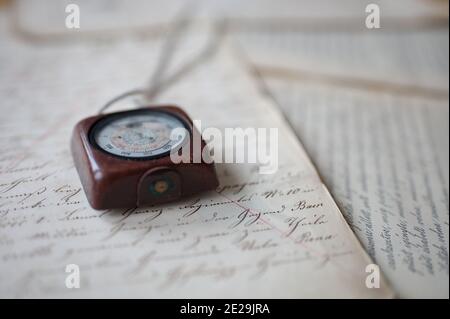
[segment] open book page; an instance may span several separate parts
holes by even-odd
[[[164,93],[156,102],[179,104],[195,119],[202,120],[202,127],[255,127],[278,128],[279,169],[274,174],[262,175],[254,164],[217,164],[220,185],[216,191],[168,205],[117,210],[95,211],[89,207],[73,164],[69,149],[71,130],[77,121],[96,112],[104,101],[125,90],[143,84],[154,65],[157,41],[131,38],[126,41],[113,42],[62,44],[29,44],[8,35],[5,28],[1,28],[0,46],[2,110],[0,148],[0,297],[187,297],[191,298],[268,297],[391,297],[392,293],[382,277],[379,289],[366,287],[366,266],[372,262],[352,232],[318,176],[302,147],[272,103],[260,94],[248,75],[226,45],[214,56],[196,68]],[[80,289],[67,289],[65,268],[70,264],[77,264],[80,270],[81,284]]]
[[[396,293],[401,297],[427,297],[448,298],[449,294],[449,165],[449,113],[448,98],[422,98],[368,90],[360,90],[278,77],[266,77],[265,82],[299,136],[350,225],[360,239],[368,252],[386,274]]]

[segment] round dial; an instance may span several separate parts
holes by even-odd
[[[134,159],[150,159],[163,156],[180,147],[183,143],[187,136],[188,132],[184,123],[177,117],[169,113],[151,110],[140,110],[134,111],[124,112],[107,116],[95,124],[91,132],[91,139],[99,148],[108,153],[118,156]]]

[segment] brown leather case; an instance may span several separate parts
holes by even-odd
[[[193,147],[191,142],[190,163],[172,163],[169,155],[155,159],[147,160],[131,160],[117,157],[101,150],[90,142],[89,136],[91,127],[99,120],[107,115],[128,112],[120,112],[98,115],[81,120],[75,127],[72,135],[71,146],[72,155],[84,190],[90,204],[95,209],[124,208],[131,208],[137,206],[158,204],[172,201],[188,195],[192,195],[201,192],[215,189],[219,184],[215,170],[214,163],[205,163],[202,158],[200,163],[193,163]],[[192,142],[194,133],[200,134],[193,125],[192,121],[183,110],[175,106],[149,106],[153,110],[167,112],[172,114],[183,120],[189,126]],[[155,185],[161,181],[169,187],[162,195],[154,191]],[[202,138],[201,149],[207,147]]]

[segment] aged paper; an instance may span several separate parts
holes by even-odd
[[[0,166],[0,297],[158,297],[251,298],[270,297],[278,298],[323,297],[391,297],[392,293],[382,277],[379,288],[366,288],[366,266],[372,263],[351,231],[299,143],[271,102],[260,95],[247,73],[226,46],[213,58],[206,61],[165,92],[156,102],[181,104],[194,118],[202,120],[203,127],[277,127],[279,131],[279,170],[273,175],[260,175],[255,165],[222,164],[217,166],[220,182],[218,190],[169,205],[118,210],[94,211],[88,206],[69,152],[69,140],[73,125],[82,118],[94,114],[105,100],[127,89],[145,83],[148,70],[152,70],[157,43],[142,39],[131,39],[119,42],[82,43],[45,45],[28,43],[12,38],[2,29],[0,60],[3,66],[0,78],[1,111]],[[81,288],[66,288],[66,266],[75,264],[80,268]]]
[[[382,28],[378,30],[361,29],[349,30],[333,30],[331,26],[326,30],[321,29],[301,31],[293,30],[282,32],[273,31],[257,32],[241,32],[236,35],[252,62],[261,70],[276,74],[284,73],[288,76],[305,78],[322,82],[330,82],[347,86],[360,86],[365,85],[390,90],[395,90],[415,94],[431,95],[436,94],[442,95],[448,92],[449,80],[449,65],[448,18],[443,25],[426,28],[419,26],[409,26],[393,28]]]
[[[449,154],[448,23],[446,27],[421,28],[409,30],[382,29],[375,32],[267,32],[240,34],[238,39],[268,89],[274,96],[303,143],[352,228],[361,240],[367,251],[386,272],[397,293],[402,297],[432,297],[449,298],[448,280],[449,192],[448,168]]]
[[[427,99],[380,92],[346,88],[281,78],[267,77],[265,81],[305,146],[350,225],[362,242],[366,250],[385,272],[394,289],[400,297],[417,298],[422,297],[449,298],[449,196],[449,115],[448,98]]]

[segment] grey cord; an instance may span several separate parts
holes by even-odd
[[[137,95],[145,95],[146,93],[146,91],[142,89],[137,89],[133,90],[127,91],[121,94],[110,100],[102,106],[98,113],[100,114],[102,113],[108,108],[112,105],[121,100],[130,96]]]
[[[99,110],[99,114],[103,113],[108,108],[114,104],[128,97],[136,95],[141,95],[147,97],[153,97],[157,95],[158,91],[162,86],[160,80],[170,61],[175,51],[177,42],[179,41],[181,32],[185,31],[192,22],[192,16],[194,12],[194,7],[193,2],[189,1],[182,8],[176,18],[172,26],[167,32],[166,37],[161,49],[156,69],[154,71],[147,89],[136,89],[124,92],[105,103]]]

